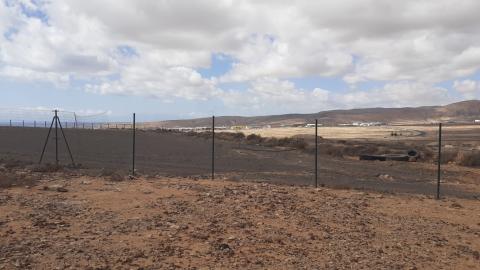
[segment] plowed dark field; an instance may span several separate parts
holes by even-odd
[[[271,182],[296,185],[312,185],[314,181],[314,155],[305,151],[282,148],[265,147],[217,139],[215,147],[215,170],[218,178],[222,178],[241,181],[245,180]],[[321,155],[319,159],[319,184],[333,187],[431,195],[435,194],[436,168],[434,164],[407,162],[379,162],[337,158]],[[175,133],[164,133],[152,131],[138,131],[136,143],[136,168],[140,174],[208,178],[211,170],[211,139]],[[131,130],[95,130],[67,129],[65,131],[76,162],[84,169],[96,170],[107,169],[127,173],[131,167],[132,147]],[[38,162],[48,130],[41,128],[17,128],[1,127],[0,132],[0,158],[7,160],[16,160],[29,163]],[[445,165],[443,171],[442,195],[471,198],[479,195],[480,170],[452,165]],[[54,163],[54,136],[51,136],[46,151],[45,162]],[[63,139],[59,139],[59,149],[61,164],[68,164],[69,160]]]

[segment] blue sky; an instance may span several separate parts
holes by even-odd
[[[105,1],[93,3],[77,0],[55,1],[5,0],[0,2],[0,112],[0,118],[8,118],[8,108],[31,110],[57,107],[87,115],[101,112],[111,121],[128,120],[134,111],[141,121],[202,117],[212,115],[252,115],[317,112],[322,110],[367,107],[396,107],[446,104],[462,100],[480,98],[480,20],[474,11],[480,9],[479,1],[466,1],[454,9],[432,0],[419,7],[414,1],[392,2],[386,5],[376,5],[366,1],[343,0],[330,4],[299,1],[293,7],[286,1],[264,4],[253,1],[169,1],[153,3],[118,0],[114,8]],[[354,12],[359,9],[368,10],[372,16],[368,19]]]

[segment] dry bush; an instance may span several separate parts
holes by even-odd
[[[435,152],[430,149],[425,147],[419,148],[418,147],[414,150],[416,150],[418,154],[417,156],[417,160],[426,162],[429,161],[433,161],[435,157]]]
[[[10,172],[0,172],[0,188],[7,188],[17,186],[34,186],[40,178],[40,177],[36,175],[32,175],[18,174]]]
[[[476,167],[476,166],[480,166],[480,151],[478,150],[475,150],[471,151],[463,151],[459,153],[458,154],[456,158],[456,162],[458,165]]]
[[[271,138],[266,138],[263,143],[262,145],[269,147],[273,147],[278,146],[278,139],[275,137],[269,137]]]
[[[255,134],[249,134],[246,138],[247,142],[253,144],[259,144],[263,142],[263,138],[259,135]]]
[[[324,154],[336,157],[343,157],[344,150],[345,146],[341,145],[333,144],[321,144],[323,145],[319,146],[319,149],[322,154]]]
[[[342,156],[357,156],[367,154],[378,154],[379,150],[378,147],[377,147],[370,145],[355,145],[351,146],[349,145],[342,148]]]
[[[31,171],[36,172],[46,173],[59,171],[62,170],[62,167],[54,164],[48,163],[44,163],[46,164],[36,164],[32,166]]]
[[[103,168],[99,175],[101,177],[107,178],[105,179],[115,182],[119,182],[124,180],[125,178],[124,176],[115,170],[113,169],[111,169]]]
[[[267,138],[262,138],[260,141],[261,145],[269,147],[275,147],[279,146],[284,147],[289,147],[304,150],[307,148],[308,144],[305,139],[296,137],[288,137],[280,138],[271,137]],[[247,139],[248,141],[248,136]]]
[[[308,144],[303,138],[299,138],[285,137],[278,140],[278,146],[282,146],[291,147],[299,149],[306,149],[306,148]]]
[[[0,163],[2,163],[5,168],[8,169],[19,168],[24,167],[29,164],[32,164],[29,162],[27,162],[14,159],[0,159]]]
[[[308,144],[304,139],[298,138],[296,138],[290,142],[290,146],[295,148],[298,149],[305,150],[307,148]]]
[[[215,137],[219,139],[233,141],[240,141],[245,139],[245,134],[241,132],[231,133],[233,132],[218,132],[220,133],[215,133]]]
[[[99,176],[102,177],[109,177],[117,173],[117,171],[113,169],[107,168],[103,168],[100,173]]]
[[[451,162],[456,162],[458,154],[458,150],[454,149],[447,149],[449,150],[442,151],[441,159],[441,163],[444,164],[453,163]],[[438,160],[438,156],[437,154],[437,158]]]

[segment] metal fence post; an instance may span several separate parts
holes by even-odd
[[[13,121],[9,120],[9,126],[12,127],[12,122]]]
[[[25,122],[26,121],[22,120],[22,127],[25,127]]]
[[[57,110],[53,111],[55,112],[54,121],[55,119],[55,149],[56,165],[58,168],[59,163],[58,152],[58,121],[59,123],[58,116],[58,112]]]
[[[34,128],[36,128],[36,120],[34,120]]]
[[[212,145],[211,152],[212,150],[211,157],[211,176],[212,180],[214,180],[215,166],[215,156],[214,158],[215,152],[215,116],[212,116]]]
[[[437,174],[437,189],[436,198],[437,200],[440,199],[440,190],[441,172],[441,166],[442,148],[442,123],[439,123],[438,144],[438,149]]]
[[[137,114],[133,113],[133,126],[132,130],[133,134],[132,151],[132,174],[134,177],[135,173],[135,154],[136,134],[136,115]]]
[[[318,119],[315,119],[315,188],[318,188]]]

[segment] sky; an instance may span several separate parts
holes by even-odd
[[[334,1],[288,0],[94,0],[0,0],[0,117],[8,117],[8,113],[59,108],[85,116],[100,114],[114,121],[128,120],[134,111],[144,121],[201,117],[213,115],[256,115],[317,112],[327,110],[372,107],[407,107],[445,104],[480,98],[480,1],[476,0],[338,0]]]

